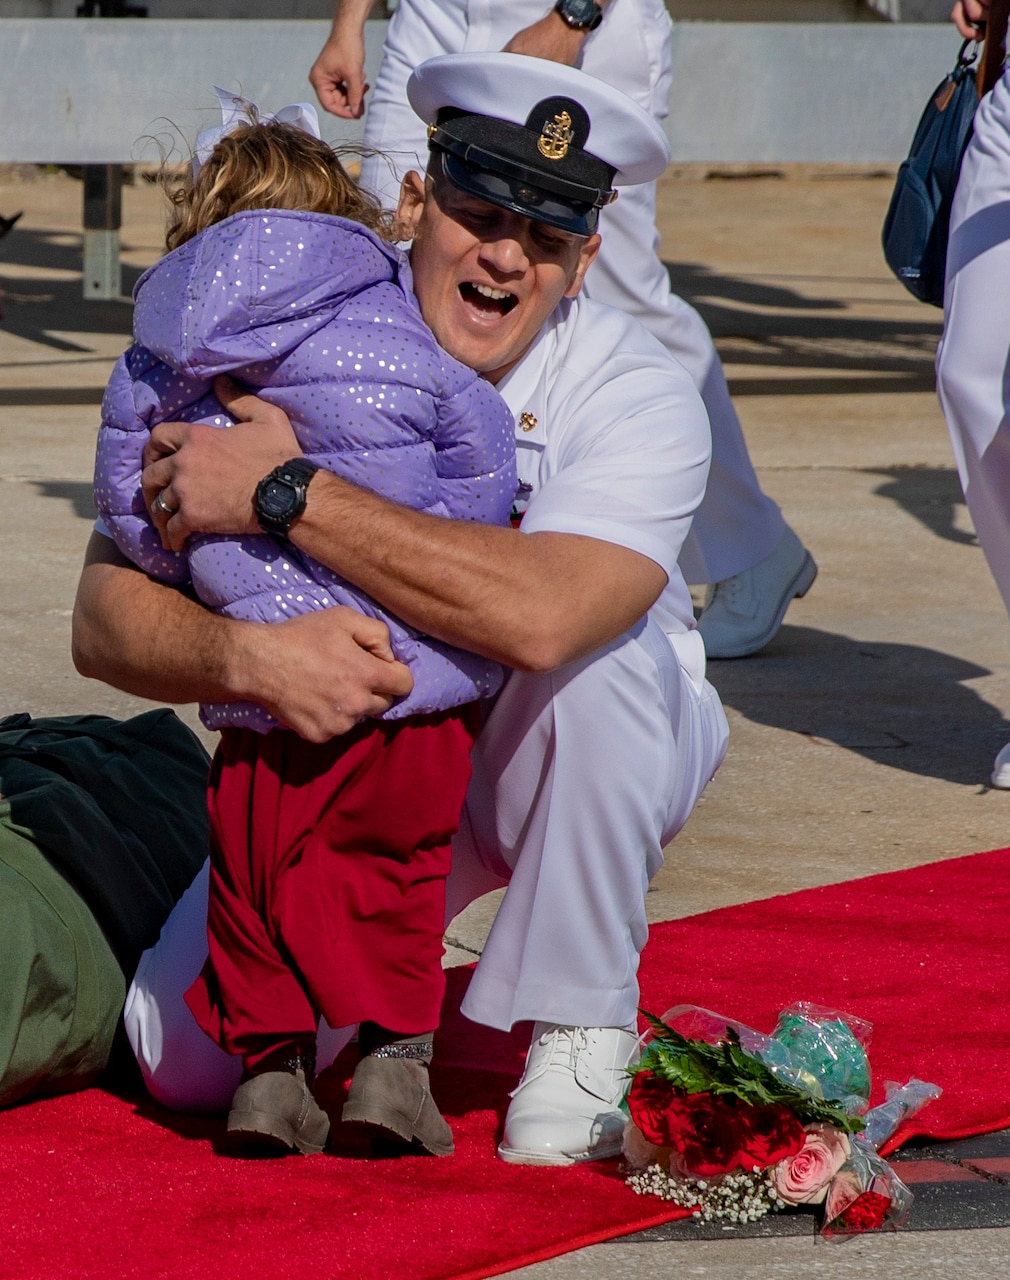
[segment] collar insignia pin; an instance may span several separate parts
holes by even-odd
[[[538,426],[538,419],[534,414],[528,411],[524,411],[520,416],[519,423],[521,430],[525,433],[532,431]]]
[[[553,161],[562,160],[567,154],[570,145],[574,138],[574,132],[571,126],[572,122],[569,113],[564,111],[554,117],[554,121],[546,121],[537,144],[539,152],[546,158]]]

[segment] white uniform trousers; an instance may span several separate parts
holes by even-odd
[[[586,1026],[624,1026],[634,1021],[638,1002],[637,968],[647,936],[645,897],[649,883],[663,862],[663,848],[682,827],[725,754],[729,733],[719,697],[706,681],[699,688],[683,670],[666,635],[651,619],[586,659],[542,675],[511,674],[473,750],[473,776],[453,854],[449,907],[450,916],[485,891],[509,883],[461,1010],[472,1020],[505,1030],[523,1019]]]
[[[719,582],[755,565],[775,549],[786,528],[779,508],[760,488],[710,333],[697,311],[670,290],[669,275],[658,255],[660,238],[655,223],[656,186],[652,183],[622,188],[617,201],[602,212],[603,246],[586,279],[586,294],[638,318],[690,373],[705,402],[712,429],[712,459],[708,487],[680,560],[686,581],[697,584]],[[428,155],[425,128],[406,101],[406,83],[413,69],[427,59],[444,53],[501,49],[515,33],[549,12],[544,0],[402,0],[390,22],[380,71],[367,101],[365,143],[380,154],[365,159],[361,181],[393,206],[403,174],[413,167],[423,173]],[[670,19],[662,0],[613,0],[601,27],[586,42],[581,65],[586,72],[619,88],[659,120],[667,114],[672,80]]]
[[[1010,83],[1007,72],[980,105],[974,122],[974,135],[963,162],[952,213],[945,294],[945,326],[937,356],[938,394],[949,430],[964,494],[980,543],[1006,607],[1010,612],[1010,422],[1008,418],[1008,387],[1010,383]]]
[[[468,1018],[503,1029],[525,1019],[591,1026],[626,1025],[634,1020],[638,1000],[637,967],[647,935],[644,901],[648,883],[663,861],[662,846],[679,830],[725,754],[729,731],[718,696],[706,681],[699,686],[684,672],[666,635],[650,619],[591,657],[544,675],[511,675],[479,736],[473,755],[474,774],[454,852],[448,906],[450,917],[484,892],[509,884],[462,1008]],[[201,1033],[181,997],[206,958],[206,874],[202,874],[175,909],[157,944],[144,955],[127,999],[124,1021],[150,1092],[165,1105],[185,1110],[225,1108],[238,1084],[241,1067]],[[349,1034],[322,1028],[319,1067],[330,1061]]]

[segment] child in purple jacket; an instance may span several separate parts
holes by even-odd
[[[233,1100],[227,1128],[238,1142],[312,1153],[325,1145],[330,1123],[312,1096],[316,1026],[322,1015],[334,1028],[359,1023],[360,1059],[341,1119],[441,1155],[453,1151],[452,1134],[431,1098],[427,1070],[444,987],[441,965],[445,878],[467,784],[477,700],[496,691],[503,675],[497,664],[416,633],[281,537],[192,537],[183,555],[164,551],[140,491],[141,455],[151,428],[166,419],[231,425],[213,394],[213,377],[226,372],[289,415],[306,459],[407,506],[451,517],[506,523],[516,488],[514,421],[494,389],[440,349],[419,315],[406,258],[393,244],[390,220],[349,177],[319,134],[311,106],[259,119],[250,105],[220,92],[226,125],[198,147],[193,179],[172,197],[177,211],[167,236],[168,254],[141,278],[135,291],[135,342],[117,364],[105,396],[95,475],[95,504],[120,549],[148,574],[193,591],[209,607],[233,617],[269,623],[342,603],[386,621],[395,655],[410,665],[415,689],[389,712],[324,745],[309,744],[251,703],[203,706],[204,724],[222,731],[208,790],[212,832],[208,962],[186,998],[203,1030],[244,1061],[244,1078]]]

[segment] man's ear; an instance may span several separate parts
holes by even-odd
[[[418,171],[412,170],[406,174],[401,184],[399,201],[396,212],[396,225],[398,238],[403,241],[413,240],[425,203],[425,183]]]
[[[579,293],[586,273],[598,253],[602,237],[598,234],[594,234],[586,239],[580,246],[579,257],[574,273],[563,295],[568,298],[573,298]]]

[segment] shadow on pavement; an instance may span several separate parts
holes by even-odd
[[[964,683],[990,674],[987,669],[947,654],[918,646],[866,640],[786,624],[763,653],[747,659],[709,662],[708,674],[725,704],[751,721],[798,734],[854,752],[896,769],[960,784],[987,785],[994,753],[1010,738],[1010,721]]]
[[[957,527],[956,516],[958,508],[965,508],[965,502],[956,470],[952,468],[898,466],[887,468],[863,468],[863,474],[880,475],[890,478],[873,489],[876,495],[890,499],[920,522],[928,531],[945,540],[968,546],[978,546],[974,532]]]
[[[734,395],[827,394],[859,394],[881,392],[933,391],[934,385],[933,359],[941,328],[940,313],[923,306],[920,319],[867,316],[864,308],[838,301],[839,278],[823,278],[834,297],[811,296],[819,281],[816,277],[796,276],[804,286],[803,294],[785,284],[724,275],[693,263],[666,263],[673,291],[695,306],[711,330],[724,363],[747,365],[765,370],[811,370],[810,378],[731,377],[730,385]]]
[[[26,230],[18,228],[0,246],[0,276],[5,265],[72,272],[73,276],[60,279],[44,275],[7,277],[4,284],[0,329],[56,352],[90,354],[90,348],[58,334],[62,331],[129,335],[132,331],[132,305],[129,298],[142,270],[122,264],[123,298],[108,301],[84,300],[81,281],[82,257],[80,238],[69,234]]]

